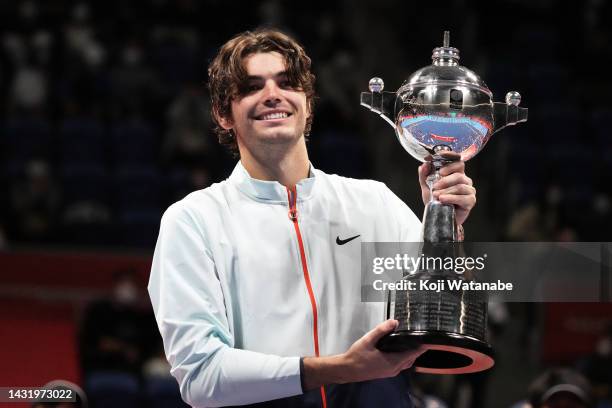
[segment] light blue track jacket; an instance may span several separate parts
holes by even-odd
[[[327,174],[311,167],[310,177],[299,182],[293,192],[277,182],[253,180],[239,161],[229,179],[191,194],[171,206],[163,216],[154,256],[148,289],[172,374],[178,380],[183,398],[194,407],[215,407],[259,402],[301,394],[299,356],[325,355],[344,353],[351,344],[384,320],[384,304],[360,302],[360,242],[404,241],[411,242],[421,241],[421,222],[407,206],[382,183],[370,180],[357,180]],[[360,236],[340,246],[337,242],[356,236]]]

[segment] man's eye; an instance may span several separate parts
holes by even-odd
[[[261,87],[259,85],[255,84],[250,84],[246,86],[246,91],[249,92],[254,92],[260,89]]]
[[[281,80],[279,84],[280,87],[286,89],[292,89],[296,87],[290,82],[292,81],[286,80]]]

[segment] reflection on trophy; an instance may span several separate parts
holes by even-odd
[[[439,170],[455,156],[465,161],[473,157],[484,147],[491,135],[505,127],[527,121],[527,109],[519,107],[521,97],[518,92],[507,92],[505,103],[492,102],[492,93],[481,79],[472,71],[458,64],[459,50],[449,46],[449,32],[445,31],[443,46],[433,49],[432,64],[413,73],[396,92],[383,91],[384,84],[381,78],[371,78],[369,85],[370,92],[361,93],[361,104],[377,113],[395,129],[397,138],[406,151],[418,160],[431,162],[434,169],[426,181],[430,188],[440,178]],[[395,332],[382,339],[377,347],[384,351],[402,351],[425,345],[428,351],[419,357],[415,363],[416,371],[437,374],[452,374],[478,372],[494,366],[493,350],[486,340],[487,301],[486,294],[459,290],[445,290],[439,291],[394,291],[388,294],[387,317],[398,320],[400,324]],[[423,254],[427,256],[447,256],[450,250],[455,256],[460,250],[456,225],[454,206],[440,203],[431,194],[431,201],[427,204],[423,221]],[[462,274],[431,268],[421,268],[417,273],[403,276],[405,280],[474,279],[470,273]]]

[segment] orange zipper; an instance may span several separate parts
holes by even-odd
[[[298,221],[297,200],[297,190],[295,186],[292,188],[287,188],[289,207],[289,218],[292,222],[294,226],[298,241],[303,274],[311,304],[313,316],[313,332],[315,356],[319,358],[318,327],[318,318],[317,307],[315,298],[310,279],[302,237],[300,230]],[[326,396],[325,391],[325,387],[321,386],[320,390],[322,400],[323,408],[327,408]]]

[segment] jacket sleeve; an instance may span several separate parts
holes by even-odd
[[[194,221],[193,214],[180,202],[170,207],[163,216],[154,256],[148,289],[158,326],[163,339],[166,356],[171,366],[171,373],[178,381],[182,397],[187,403],[195,407],[214,407],[246,404],[275,399],[301,394],[299,357],[282,357],[234,348],[234,339],[227,316],[222,288],[203,227]]]

